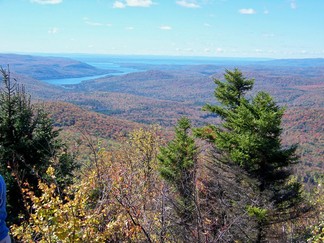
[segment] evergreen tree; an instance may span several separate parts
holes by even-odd
[[[219,102],[220,102],[221,106],[216,106],[207,104],[202,108],[205,110],[214,113],[218,115],[224,120],[227,116],[228,110],[232,110],[239,106],[244,95],[253,88],[254,80],[252,79],[246,79],[243,75],[238,69],[234,69],[234,71],[226,70],[224,76],[227,82],[225,83],[220,80],[216,79],[214,81],[217,86],[214,92],[214,95]]]
[[[197,148],[193,137],[189,134],[191,126],[190,122],[188,118],[181,118],[175,128],[175,138],[169,142],[167,146],[161,148],[158,158],[160,162],[160,174],[175,190],[178,195],[177,200],[174,202],[176,211],[181,220],[180,224],[188,230],[195,216],[195,173],[197,161]]]
[[[0,172],[4,177],[8,186],[8,217],[9,222],[17,222],[18,216],[20,214],[28,215],[24,203],[22,192],[22,188],[27,185],[37,192],[38,179],[44,179],[45,174],[48,167],[51,162],[51,159],[62,146],[57,138],[58,131],[53,130],[52,122],[44,111],[40,109],[36,110],[34,109],[28,96],[25,92],[24,88],[11,80],[9,72],[1,68],[2,79],[3,83],[0,95]],[[54,166],[60,171],[61,164]],[[70,171],[59,177],[63,179]]]
[[[281,143],[280,136],[282,131],[280,127],[284,109],[277,106],[270,95],[264,92],[259,92],[254,98],[248,99],[245,96],[246,92],[252,89],[254,81],[245,79],[239,70],[235,68],[234,72],[226,71],[225,78],[225,82],[216,80],[215,98],[220,102],[220,105],[206,105],[204,109],[217,115],[222,118],[223,122],[220,126],[211,125],[208,129],[198,129],[197,134],[210,140],[221,154],[218,160],[234,168],[238,166],[243,169],[254,182],[258,191],[258,200],[252,205],[246,205],[246,209],[249,215],[257,221],[257,233],[255,237],[255,242],[262,242],[265,238],[265,230],[266,226],[273,223],[279,216],[283,221],[283,216],[288,210],[293,208],[299,201],[300,197],[300,184],[296,182],[288,183],[291,175],[291,166],[298,160],[295,154],[296,146],[292,146],[284,148]]]

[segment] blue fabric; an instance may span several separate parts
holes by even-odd
[[[8,234],[9,230],[7,226],[5,221],[7,216],[6,207],[6,185],[4,180],[2,176],[0,174],[0,240],[4,239]]]

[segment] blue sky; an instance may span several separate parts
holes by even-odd
[[[83,53],[106,54],[149,55],[202,56],[221,57],[252,57],[293,58],[324,57],[324,0],[116,0],[0,0],[0,27],[1,31],[0,44],[0,52],[21,53]]]

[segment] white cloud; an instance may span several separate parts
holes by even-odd
[[[181,1],[177,1],[176,3],[181,6],[183,7],[192,8],[200,8],[200,4],[199,6],[196,2],[192,1],[184,0],[179,0]]]
[[[125,28],[127,29],[125,30],[134,30],[134,27],[130,26]]]
[[[31,0],[32,3],[45,4],[59,4],[63,2],[63,0]]]
[[[170,26],[162,25],[164,26],[160,26],[160,29],[163,30],[170,30],[173,28]]]
[[[221,48],[216,48],[216,52],[223,52],[223,49]]]
[[[292,9],[296,9],[297,7],[296,1],[295,0],[291,0],[290,3],[291,10]]]
[[[249,14],[247,15],[256,14],[256,11],[254,9],[250,8],[248,9],[241,9],[240,8],[239,13],[244,14]]]
[[[48,31],[48,34],[57,34],[59,31],[59,29],[55,27],[52,28],[51,27]]]
[[[149,7],[154,4],[152,1],[153,0],[126,0],[122,1],[115,1],[113,5],[113,8],[117,8],[134,7]]]
[[[117,1],[115,3],[114,1],[113,8],[125,8],[126,6],[123,2]]]
[[[267,15],[268,13],[269,15],[269,10],[266,9],[266,11],[265,9],[263,13]]]
[[[127,6],[134,7],[148,7],[152,5],[154,3],[150,0],[126,0]]]

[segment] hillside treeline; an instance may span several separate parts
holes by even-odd
[[[121,139],[108,146],[101,140],[95,141],[89,134],[82,137],[87,144],[82,153],[89,153],[88,160],[80,160],[71,146],[59,137],[59,132],[43,110],[33,106],[23,88],[11,80],[9,71],[1,69],[3,83],[0,95],[0,170],[8,185],[8,219],[12,236],[19,242],[307,242],[320,242],[324,241],[323,226],[323,177],[315,178],[314,186],[306,191],[294,172],[294,168],[298,163],[297,144],[283,145],[281,141],[282,130],[281,123],[284,111],[269,94],[261,91],[248,98],[247,93],[253,89],[254,80],[248,79],[237,69],[225,71],[224,81],[215,79],[216,87],[214,93],[217,104],[206,104],[202,109],[218,118],[223,122],[202,127],[193,127],[187,117],[180,118],[174,129],[174,137],[167,141],[161,128],[157,126],[137,128]]]

